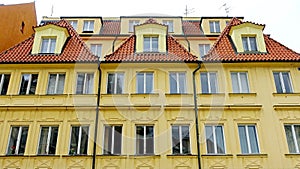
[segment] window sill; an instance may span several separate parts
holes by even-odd
[[[269,155],[267,154],[238,154],[235,156],[240,157],[266,157]]]
[[[146,95],[144,96],[153,95],[157,95],[158,97],[159,93],[132,93],[129,95],[136,96],[141,96]]]
[[[134,155],[129,155],[129,157],[159,157],[162,155],[150,154],[138,154]]]
[[[168,95],[194,95],[190,93],[166,93],[165,95],[167,96]]]
[[[272,93],[273,96],[300,96],[300,93]]]
[[[196,95],[207,96],[215,96],[213,95],[219,96],[223,96],[226,94],[224,93],[199,93]]]
[[[233,155],[231,154],[204,154],[200,156],[204,157],[233,157]]]
[[[287,157],[291,157],[290,158],[294,157],[299,158],[300,157],[300,153],[290,153],[288,154],[283,154]]]
[[[93,155],[81,154],[76,154],[74,155],[62,155],[62,157],[88,157]]]
[[[94,31],[85,30],[83,31],[81,32],[83,33],[94,33]]]
[[[170,154],[166,156],[169,157],[188,157],[195,156],[195,157],[198,155],[190,154]]]
[[[243,96],[241,95],[250,96],[255,96],[258,94],[256,93],[228,93],[229,96]]]

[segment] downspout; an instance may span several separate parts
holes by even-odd
[[[93,152],[92,169],[95,169],[96,163],[96,153],[97,147],[97,143],[98,123],[99,111],[100,97],[101,81],[102,72],[100,68],[100,64],[101,62],[99,57],[98,62],[98,72],[99,74],[98,79],[99,85],[98,83],[97,94],[97,98],[96,113],[95,122],[94,139]]]
[[[193,89],[194,103],[195,119],[196,131],[197,147],[197,157],[198,165],[198,169],[201,169],[201,159],[200,150],[200,146],[199,135],[200,137],[199,130],[198,114],[198,110],[197,97],[196,86],[195,75],[197,71],[201,68],[200,61],[197,61],[198,66],[197,67],[193,72]]]

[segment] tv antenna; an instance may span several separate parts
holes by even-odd
[[[186,6],[184,14],[186,17],[190,14],[194,12],[194,8],[188,8],[186,4]]]
[[[229,6],[227,6],[227,3],[225,3],[218,9],[224,8],[225,12],[228,18],[228,15],[230,11],[231,10]]]

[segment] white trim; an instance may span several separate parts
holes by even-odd
[[[293,139],[295,148],[296,149],[296,153],[299,153],[299,148],[296,136],[294,125],[291,125]]]
[[[81,141],[82,137],[81,139],[82,133],[82,126],[79,126],[78,140],[77,145],[78,143],[77,150],[77,154],[80,154],[81,145]]]
[[[0,84],[0,96],[3,88],[4,80],[4,74],[0,74],[1,75]]]

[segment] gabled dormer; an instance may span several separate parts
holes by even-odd
[[[50,24],[43,26],[34,28],[35,32],[33,46],[31,54],[60,54],[62,51],[63,47],[67,40],[70,35],[67,29],[63,27],[60,27],[56,25],[52,24]]]
[[[236,49],[238,53],[265,53],[267,52],[263,33],[264,25],[261,25],[248,22],[244,22],[244,23],[234,26],[231,27],[229,34]]]
[[[159,24],[154,20],[152,19],[147,20],[145,23],[140,25],[136,25],[134,28],[134,33],[136,36],[136,53],[147,52],[156,52],[165,53],[166,51],[167,37],[166,39],[167,31],[168,31],[166,25]]]

